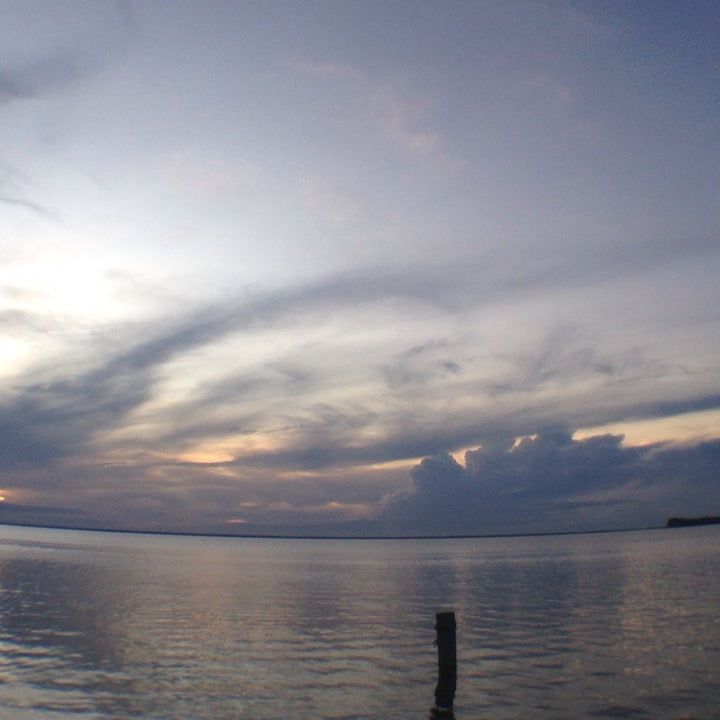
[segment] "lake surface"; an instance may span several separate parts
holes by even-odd
[[[121,718],[194,719],[364,718],[408,720],[428,718],[437,674],[433,615],[440,609],[455,609],[458,623],[458,680],[455,710],[456,720],[548,718],[720,718],[720,527],[555,537],[415,541],[267,540],[131,535],[0,526],[0,717],[13,719]]]

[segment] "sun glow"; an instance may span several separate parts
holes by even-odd
[[[624,435],[623,445],[628,446],[641,446],[661,442],[682,443],[715,439],[720,438],[720,410],[708,410],[671,417],[648,420],[632,421],[613,423],[605,425],[579,429],[574,435],[574,439],[579,440],[594,436],[605,434]]]

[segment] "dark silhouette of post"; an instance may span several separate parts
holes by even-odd
[[[436,641],[438,652],[438,681],[435,691],[435,717],[453,717],[453,704],[456,688],[457,665],[456,652],[456,622],[454,612],[447,611],[436,613],[436,623],[435,627],[437,635]]]

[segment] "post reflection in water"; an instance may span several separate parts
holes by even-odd
[[[585,537],[405,542],[337,541],[263,541],[133,536],[0,528],[0,702],[4,718],[29,720],[136,717],[152,720],[269,720],[273,718],[454,718],[570,720],[579,717],[673,718],[682,716],[713,717],[720,686],[720,629],[716,616],[720,585],[720,528]],[[448,606],[456,610],[459,663],[456,676],[442,678],[431,642],[436,609]]]
[[[456,720],[456,717],[452,708],[445,708],[434,705],[431,709],[427,720]]]

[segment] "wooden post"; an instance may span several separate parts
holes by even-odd
[[[436,613],[436,623],[435,627],[437,635],[436,641],[438,652],[438,681],[435,692],[436,708],[440,711],[446,711],[451,718],[456,685],[457,664],[456,653],[456,622],[454,612],[447,611]]]

